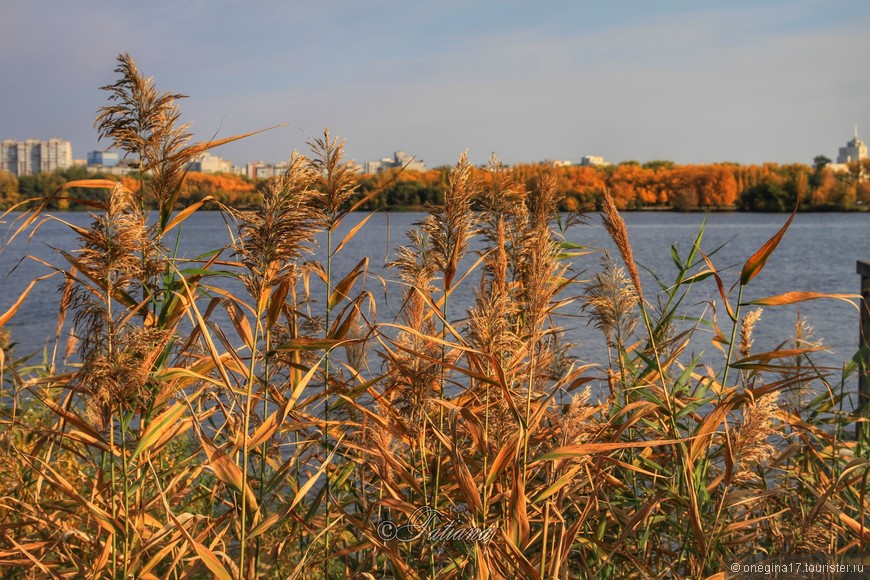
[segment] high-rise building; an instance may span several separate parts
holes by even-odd
[[[855,126],[853,139],[847,143],[845,147],[839,148],[839,152],[837,160],[837,164],[847,164],[856,161],[860,161],[868,157],[868,150],[867,146],[863,141],[859,139],[857,125]]]
[[[5,170],[17,176],[21,176],[54,171],[70,167],[73,163],[71,142],[55,138],[47,141],[41,141],[34,139],[29,139],[24,141],[6,140],[0,142],[0,170]]]

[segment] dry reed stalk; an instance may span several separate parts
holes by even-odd
[[[433,255],[431,240],[423,226],[406,232],[410,245],[397,247],[397,259],[388,264],[388,268],[397,272],[397,281],[403,285],[403,300],[399,315],[405,328],[400,330],[395,340],[396,350],[387,349],[385,355],[389,371],[384,387],[384,399],[389,401],[392,413],[407,430],[406,444],[420,477],[424,504],[429,505],[433,498],[430,482],[429,452],[427,448],[427,434],[430,430],[429,416],[434,410],[434,400],[440,391],[439,380],[443,373],[440,361],[442,349],[436,340],[428,338],[439,336],[429,309],[433,307],[432,296],[436,289],[434,284],[437,268]],[[435,455],[436,460],[440,461],[440,455]]]
[[[68,257],[82,276],[67,278],[75,282],[67,292],[68,307],[73,310],[77,337],[81,339],[82,369],[73,382],[86,392],[93,418],[103,427],[108,425],[109,418],[115,411],[147,408],[150,394],[146,388],[152,364],[171,336],[171,331],[158,328],[138,326],[126,315],[134,305],[124,299],[134,288],[146,286],[159,270],[160,260],[155,260],[142,215],[132,201],[132,193],[119,184],[109,193],[106,216],[95,216],[91,228],[80,233],[82,250]]]
[[[244,402],[245,415],[242,421],[243,469],[243,488],[247,483],[247,442],[251,423],[258,425],[267,420],[270,399],[280,401],[282,394],[269,395],[275,381],[292,393],[294,387],[292,379],[283,386],[279,372],[285,361],[272,355],[272,340],[276,333],[276,325],[287,295],[299,278],[298,262],[305,253],[310,253],[322,219],[320,212],[313,203],[318,194],[312,187],[317,175],[306,158],[294,154],[285,173],[269,181],[263,189],[260,205],[254,211],[232,211],[239,223],[235,252],[245,270],[241,278],[252,300],[252,310],[256,316],[254,334],[250,345],[251,353],[247,395]],[[271,437],[261,442],[258,473],[259,502],[264,510],[267,467],[267,456],[272,444]],[[260,566],[262,542],[257,538],[252,565],[255,572]],[[253,391],[255,373],[260,375],[263,384],[256,396]],[[253,405],[258,397],[262,403],[259,417]],[[263,343],[260,351],[260,339]]]
[[[562,195],[557,192],[555,179],[550,174],[544,174],[539,179],[537,186],[526,198],[527,212],[525,216],[527,223],[526,235],[522,241],[519,276],[523,324],[522,333],[528,342],[530,355],[530,367],[528,391],[530,397],[535,390],[538,371],[547,367],[552,353],[550,345],[543,340],[548,333],[547,321],[551,313],[552,301],[559,289],[566,266],[559,263],[558,256],[560,251],[550,226]]]
[[[592,392],[591,387],[587,386],[577,394],[573,395],[567,409],[562,412],[558,419],[558,428],[561,434],[560,440],[554,441],[554,445],[569,446],[581,445],[602,435],[602,427],[590,420],[600,410],[599,406],[590,404]],[[567,471],[571,467],[584,464],[590,461],[590,457],[576,457],[568,460],[562,467],[563,471]],[[578,485],[584,485],[581,480]]]
[[[480,185],[478,181],[473,175],[472,167],[467,158],[467,152],[463,152],[449,176],[443,206],[432,210],[429,217],[421,222],[419,226],[431,240],[433,262],[442,275],[441,316],[442,320],[440,366],[439,371],[439,398],[444,399],[447,380],[445,365],[457,355],[449,352],[447,346],[450,317],[448,305],[459,263],[466,254],[468,243],[476,227],[476,219],[471,207]],[[432,506],[437,508],[440,488],[442,441],[439,437],[437,446]],[[444,432],[444,407],[439,405],[437,427],[439,432]]]
[[[548,173],[540,176],[536,186],[525,199],[527,211],[521,217],[526,221],[527,229],[521,241],[519,275],[519,296],[522,322],[520,333],[525,343],[524,350],[527,354],[527,361],[524,369],[525,389],[521,422],[521,444],[518,450],[520,461],[517,467],[521,481],[514,481],[513,485],[524,489],[529,483],[529,455],[532,444],[532,400],[538,400],[545,392],[542,383],[545,369],[549,369],[554,357],[553,340],[557,328],[549,322],[553,307],[553,300],[561,286],[561,280],[566,267],[558,262],[560,251],[551,228],[551,222],[556,214],[561,194],[557,191],[555,179]]]
[[[226,293],[202,314],[197,303],[199,275],[185,277],[159,247],[160,232],[146,230],[134,196],[113,191],[94,227],[79,231],[84,250],[71,254],[61,312],[76,313],[76,333],[83,337],[83,368],[45,377],[7,357],[0,361],[0,380],[34,394],[21,411],[0,409],[0,565],[32,575],[193,576],[208,574],[220,577],[356,574],[362,577],[477,574],[482,577],[709,577],[735,556],[803,550],[849,551],[867,542],[867,468],[849,444],[831,437],[827,423],[844,421],[837,398],[810,402],[802,418],[777,409],[776,392],[814,379],[758,364],[748,368],[762,386],[753,391],[716,381],[717,371],[683,359],[682,341],[654,362],[617,336],[631,333],[627,313],[644,303],[625,228],[610,200],[605,199],[605,218],[629,273],[609,265],[593,282],[587,309],[625,362],[619,379],[639,394],[630,405],[590,405],[588,388],[565,407],[551,404],[555,391],[580,389],[589,378],[560,367],[554,301],[562,284],[553,222],[554,196],[525,192],[498,169],[491,170],[488,188],[479,196],[487,255],[465,333],[447,319],[446,298],[458,279],[469,208],[450,217],[466,200],[455,200],[413,234],[393,268],[406,298],[398,337],[368,325],[350,290],[361,269],[334,285],[327,265],[326,332],[302,312],[312,295],[306,270],[296,266],[316,224],[334,229],[351,206],[349,173],[341,171],[340,146],[327,135],[318,143],[320,163],[301,162],[301,183],[272,182],[261,210],[239,215],[242,226],[237,255],[253,305]],[[497,526],[500,533],[487,545],[384,542],[376,533],[376,513],[388,513],[399,524],[437,492],[461,523]],[[312,349],[367,332],[384,345],[387,376],[373,376],[358,359],[323,375],[344,415],[319,416],[324,394],[311,394],[305,385],[319,372]],[[173,180],[184,173],[179,160],[196,149],[171,145],[172,99],[154,126],[167,150],[145,154],[167,163],[163,208],[171,208]],[[654,332],[646,317],[651,344],[680,313],[691,257],[671,289]],[[126,67],[118,99],[146,91],[135,68]],[[772,250],[772,242],[749,260],[740,278],[748,284]],[[752,312],[743,318],[739,346],[744,359],[751,356]],[[187,341],[173,341],[176,325],[186,314],[196,319],[196,328]],[[448,458],[433,468],[423,456],[436,448],[426,437],[437,437]],[[250,534],[274,550],[238,557]],[[222,304],[234,313],[233,328],[220,326],[210,314]],[[460,395],[436,401],[449,368]],[[781,431],[789,438],[788,453],[774,457],[770,440]],[[442,274],[444,328],[437,325],[436,276]],[[496,387],[481,418],[479,380]],[[301,208],[313,180],[321,213]],[[154,135],[127,128],[132,150]],[[795,330],[797,349],[812,346],[807,327]],[[736,428],[728,431],[734,408],[748,396]],[[345,459],[337,468],[329,465],[339,441]],[[468,188],[459,167],[450,187]],[[246,311],[257,315],[255,331],[246,330]],[[326,536],[360,539],[342,544],[320,541]],[[450,431],[434,424],[444,408]],[[333,499],[324,513],[320,497],[315,490]],[[258,413],[253,400],[273,403]],[[305,284],[305,295],[296,296],[296,280]],[[528,398],[525,416],[518,406],[523,394]],[[436,489],[428,474],[441,469]],[[141,288],[143,302],[131,298]]]
[[[615,265],[609,254],[605,252],[601,259],[602,263],[602,270],[594,276],[585,289],[584,303],[582,309],[588,312],[590,317],[588,322],[603,333],[609,346],[622,350],[626,340],[635,330],[639,320],[637,309],[639,300],[635,289],[628,284],[630,280],[626,275],[624,269]]]
[[[191,137],[187,125],[179,123],[180,111],[175,101],[187,97],[181,94],[158,91],[152,78],[142,76],[129,54],[125,53],[117,56],[118,64],[115,70],[121,78],[113,84],[100,87],[109,93],[108,99],[112,104],[101,107],[95,123],[100,139],[110,138],[114,146],[124,152],[124,156],[133,155],[137,156],[139,175],[139,203],[141,208],[145,208],[144,174],[150,171],[149,189],[157,202],[160,213],[159,230],[163,229],[167,223],[189,162],[193,160],[194,155],[184,150]]]
[[[352,161],[345,161],[343,140],[332,139],[327,128],[322,137],[308,142],[312,152],[310,166],[316,176],[314,189],[320,194],[313,200],[313,206],[320,209],[320,218],[327,235],[325,284],[326,282],[325,327],[325,335],[328,340],[331,326],[331,310],[340,301],[348,296],[335,296],[335,292],[342,287],[347,277],[334,286],[332,269],[334,253],[338,251],[349,238],[334,248],[332,239],[333,233],[351,209],[350,201],[356,192],[358,167]],[[330,449],[330,418],[331,396],[341,390],[332,388],[330,352],[327,348],[323,366],[324,402],[324,425],[322,442],[326,452]],[[326,552],[330,552],[331,528],[331,515],[330,511],[332,503],[330,478],[328,472],[325,483],[326,527],[324,538]],[[354,279],[356,273],[352,272],[347,275]]]
[[[481,218],[481,231],[486,244],[484,248],[484,265],[479,286],[474,292],[475,300],[468,312],[468,343],[490,357],[483,360],[483,372],[487,377],[497,378],[493,362],[498,363],[500,375],[506,386],[514,384],[523,346],[518,331],[520,310],[517,305],[517,285],[510,277],[512,243],[508,236],[517,213],[524,211],[525,189],[518,184],[513,174],[493,155],[490,159],[487,178],[479,196],[483,211]],[[514,419],[504,396],[505,390],[495,388],[486,380],[482,393],[484,412],[484,470],[488,467],[491,453],[496,453],[513,429]],[[484,512],[487,511],[488,494],[484,493]],[[479,390],[481,384],[472,381],[472,386]]]

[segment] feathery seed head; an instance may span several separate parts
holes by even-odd
[[[589,322],[603,332],[608,343],[623,342],[635,329],[639,319],[637,311],[638,299],[635,289],[623,269],[615,264],[609,253],[605,252],[601,257],[602,271],[594,275],[590,284],[586,286],[585,301],[581,309],[590,313]]]
[[[731,480],[737,484],[758,481],[758,476],[751,470],[754,466],[761,465],[768,460],[773,451],[773,447],[767,440],[776,432],[771,424],[771,419],[778,410],[778,402],[779,392],[772,392],[744,404],[742,423],[733,431],[731,447],[735,462],[738,466]]]
[[[740,345],[739,347],[741,356],[745,358],[750,356],[753,339],[752,334],[754,329],[762,314],[762,309],[758,308],[748,313],[743,319],[740,331]]]
[[[609,191],[605,189],[603,192],[602,203],[602,219],[604,227],[614,242],[624,262],[630,277],[635,286],[639,298],[642,302],[644,299],[640,278],[635,264],[626,226],[616,207],[615,203]]]

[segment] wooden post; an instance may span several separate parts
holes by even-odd
[[[858,405],[857,414],[866,419],[870,418],[870,349],[865,349],[865,345],[870,341],[870,262],[857,261],[857,272],[861,277],[861,292],[862,298],[860,322],[859,349],[861,347],[863,358],[862,365],[859,370]],[[856,437],[860,443],[870,441],[870,423],[857,423]]]

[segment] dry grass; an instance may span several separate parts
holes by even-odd
[[[263,190],[259,207],[244,211],[220,207],[233,227],[225,249],[196,261],[168,254],[161,241],[204,204],[176,214],[175,200],[189,160],[215,143],[190,145],[186,127],[177,125],[176,95],[158,92],[125,54],[96,126],[114,147],[136,156],[151,175],[136,194],[105,182],[79,182],[74,186],[108,188],[89,228],[75,228],[81,247],[59,255],[63,289],[58,327],[78,336],[78,364],[29,367],[15,358],[3,327],[18,307],[0,315],[0,573],[3,577],[436,578],[705,578],[744,558],[807,552],[865,553],[869,539],[868,461],[845,436],[855,418],[842,411],[848,373],[838,380],[811,362],[816,347],[802,325],[780,351],[754,353],[751,330],[761,323],[757,311],[742,315],[741,292],[773,253],[782,232],[748,260],[741,273],[736,303],[702,248],[703,228],[671,284],[644,295],[625,225],[606,195],[603,218],[624,262],[624,269],[606,258],[581,291],[563,258],[572,248],[561,238],[554,181],[545,174],[529,191],[494,159],[482,180],[463,154],[452,172],[444,208],[437,208],[409,234],[391,270],[405,297],[398,323],[377,322],[377,299],[366,287],[367,263],[336,273],[333,260],[359,229],[336,241],[332,236],[343,218],[359,204],[353,167],[343,159],[343,144],[326,133]],[[678,322],[696,284],[715,280],[731,328],[714,328],[722,359],[705,365],[685,354],[693,332]],[[575,367],[560,340],[560,316],[577,312],[577,293],[612,355],[598,366]],[[468,312],[449,307],[451,293],[461,284],[478,284]],[[326,265],[302,262],[321,230],[327,232]],[[451,521],[454,530],[486,530],[488,542],[439,538]],[[161,204],[157,224],[146,224],[139,195],[153,195]],[[211,283],[228,270],[240,279],[245,292],[235,295]],[[34,200],[18,232],[34,229],[46,200]],[[478,270],[459,271],[470,247],[482,247]],[[419,523],[396,538],[382,522]],[[804,393],[799,409],[782,404],[780,393]],[[437,521],[408,520],[426,506],[439,514]],[[799,297],[787,294],[764,301],[771,308]],[[226,313],[228,325],[216,324],[217,312]]]

